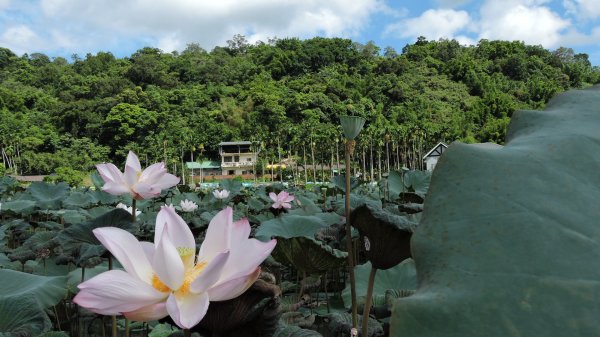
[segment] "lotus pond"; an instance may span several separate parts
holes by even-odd
[[[259,279],[242,295],[230,300],[210,302],[206,316],[187,333],[204,336],[349,336],[352,323],[346,247],[344,177],[337,176],[328,184],[306,188],[280,185],[244,186],[239,182],[225,179],[216,189],[191,190],[187,186],[165,189],[158,197],[136,201],[135,206],[138,213],[134,221],[130,213],[133,201],[130,195],[115,196],[102,191],[103,181],[98,174],[93,174],[94,188],[72,188],[63,183],[36,182],[24,187],[8,175],[0,179],[0,280],[0,336],[113,336],[112,316],[98,314],[76,304],[73,300],[81,283],[109,270],[123,268],[98,239],[96,228],[115,227],[132,234],[139,241],[154,241],[157,215],[163,206],[170,205],[189,227],[198,247],[203,243],[209,223],[224,209],[231,209],[234,221],[247,218],[251,228],[251,236],[264,243],[276,238],[277,245],[262,264]],[[359,314],[363,314],[370,273],[376,267],[369,322],[369,336],[387,336],[392,306],[396,299],[410,295],[416,287],[415,265],[410,258],[409,239],[419,220],[430,177],[430,173],[418,171],[393,172],[377,184],[362,184],[352,179],[351,204],[355,221],[352,235]],[[147,322],[131,320],[119,315],[115,319],[118,336],[182,336],[185,332],[169,317]],[[283,192],[293,197],[287,206],[279,208],[269,194]]]

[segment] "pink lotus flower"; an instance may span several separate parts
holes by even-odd
[[[132,320],[147,321],[160,319],[169,315],[180,328],[188,329],[200,322],[207,312],[210,301],[221,301],[234,298],[245,292],[259,276],[261,263],[274,249],[277,240],[263,242],[248,238],[251,228],[246,218],[233,223],[231,207],[226,207],[211,220],[197,257],[194,237],[188,226],[172,207],[163,206],[157,216],[154,243],[140,242],[129,232],[113,227],[96,228],[93,233],[100,241],[120,262],[124,270],[110,270],[78,285],[80,290],[73,301],[81,306],[99,314],[108,315],[122,314]]]
[[[152,165],[142,171],[138,157],[131,150],[127,157],[125,168],[123,174],[113,163],[105,164],[99,164],[96,166],[105,183],[101,190],[114,195],[120,195],[129,193],[133,198],[138,200],[151,198],[159,196],[162,189],[167,189],[179,183],[180,178],[166,172],[165,164],[161,162]]]
[[[276,209],[285,208],[289,209],[291,206],[290,202],[294,200],[296,198],[285,191],[281,191],[277,195],[273,192],[269,192],[269,196],[274,202],[272,206],[272,207]]]

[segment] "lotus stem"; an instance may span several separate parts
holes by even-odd
[[[377,269],[375,267],[371,266],[369,277],[367,294],[366,296],[363,314],[362,332],[362,336],[368,336],[368,327],[369,315],[371,307],[374,283]]]
[[[135,199],[133,199],[132,202],[132,222],[135,222],[136,220],[136,204],[137,200]]]
[[[352,307],[352,324],[355,329],[358,325],[358,318],[356,298],[356,288],[354,270],[354,262],[352,238],[350,215],[350,158],[354,142],[353,140],[346,140],[345,157],[345,206],[346,228],[346,243],[348,255],[347,254],[348,271],[350,279]]]
[[[125,337],[129,337],[130,335],[129,319],[125,319]]]

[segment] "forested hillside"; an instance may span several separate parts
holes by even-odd
[[[109,52],[83,56],[73,55],[72,60],[40,54],[18,56],[8,49],[0,48],[0,144],[4,166],[13,172],[25,174],[46,174],[54,172],[85,172],[101,161],[121,162],[129,149],[138,153],[142,163],[165,159],[172,168],[191,158],[214,157],[219,141],[250,140],[262,147],[261,156],[264,162],[275,162],[284,157],[295,156],[301,162],[330,163],[342,149],[338,116],[348,114],[365,116],[367,124],[358,142],[358,158],[374,157],[378,165],[404,165],[417,168],[420,156],[439,141],[502,142],[510,116],[518,108],[540,109],[553,95],[571,88],[580,88],[600,81],[600,69],[591,65],[587,56],[566,48],[551,51],[517,42],[481,40],[477,46],[465,47],[452,40],[428,41],[422,38],[398,52],[388,47],[384,51],[372,44],[363,45],[341,38],[278,39],[252,45],[238,34],[224,47],[217,47],[209,52],[194,43],[181,53],[165,53],[155,48],[143,48],[127,58],[116,58]]]

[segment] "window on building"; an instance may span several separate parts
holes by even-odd
[[[239,162],[240,160],[240,156],[235,156],[234,158],[234,162]]]
[[[231,162],[232,160],[232,156],[224,156],[223,161],[226,162]]]

